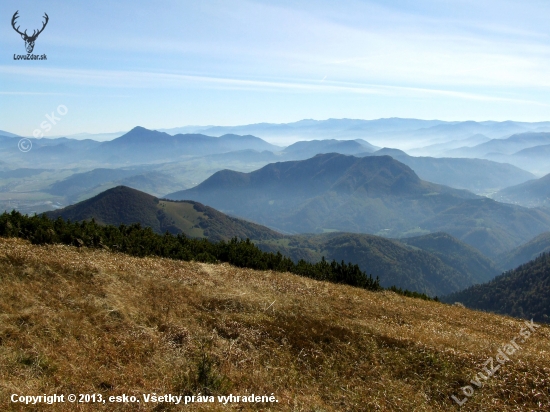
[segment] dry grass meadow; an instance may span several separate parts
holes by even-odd
[[[19,239],[0,239],[0,411],[104,411],[251,410],[318,411],[550,411],[550,327],[541,326],[494,376],[460,408],[451,399],[451,394],[463,399],[461,390],[489,357],[518,334],[523,322],[516,319],[473,311],[464,308],[402,297],[390,292],[374,293],[346,286],[330,284],[286,274],[156,258],[135,258],[102,250],[79,249],[62,245],[34,246]],[[221,405],[217,403],[182,405],[158,404],[70,404],[28,406],[9,402],[13,392],[21,395],[99,393],[105,398],[118,394],[137,395],[154,392],[159,394],[275,394],[279,403]]]

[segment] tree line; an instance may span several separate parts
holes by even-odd
[[[213,242],[206,239],[190,238],[182,234],[173,235],[168,233],[158,234],[148,227],[142,227],[139,223],[119,226],[97,224],[96,220],[76,222],[59,218],[53,220],[44,215],[28,216],[14,210],[10,213],[4,212],[0,217],[0,237],[16,237],[28,240],[35,245],[58,243],[80,247],[103,248],[139,257],[155,256],[187,261],[196,261],[208,263],[225,262],[238,267],[260,270],[271,270],[281,272],[288,272],[313,279],[349,285],[372,291],[383,291],[378,276],[374,278],[362,271],[357,264],[333,261],[329,263],[323,256],[320,262],[314,263],[301,260],[296,263],[279,252],[275,253],[262,251],[249,240],[234,238],[228,241]],[[433,300],[428,295],[392,287],[388,289],[402,295],[429,300]]]

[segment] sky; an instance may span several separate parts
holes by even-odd
[[[0,11],[0,129],[28,137],[38,128],[47,136],[125,131],[137,125],[153,129],[195,125],[237,125],[263,122],[284,123],[307,119],[347,118],[368,119],[395,117],[449,120],[550,121],[550,0],[474,0],[298,1],[253,1],[249,0],[161,1],[55,1],[1,0]],[[11,18],[19,10],[18,27],[31,33],[42,26],[44,12],[50,17],[47,25],[36,41],[33,54],[46,54],[47,60],[14,60],[14,55],[26,55],[24,40],[11,27]],[[52,126],[46,131],[41,125],[46,120]]]

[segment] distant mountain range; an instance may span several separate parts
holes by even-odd
[[[539,175],[549,173],[550,171],[550,163],[547,156],[550,155],[550,133],[546,132],[540,132],[536,133],[530,132],[513,135],[507,138],[499,139],[495,139],[470,147],[462,147],[447,151],[441,154],[442,156],[455,157],[482,158],[511,164]]]
[[[18,148],[19,137],[0,136],[0,171],[4,172],[34,168],[51,172],[18,178],[0,177],[0,192],[26,194],[6,195],[0,202],[0,208],[17,208],[29,212],[46,210],[89,198],[111,187],[125,185],[159,196],[195,186],[217,172],[226,169],[243,172],[251,172],[268,164],[292,160],[305,160],[318,154],[339,153],[358,156],[389,155],[412,168],[422,180],[451,187],[469,190],[477,194],[492,196],[496,191],[534,179],[534,175],[510,165],[499,163],[511,159],[540,174],[545,167],[550,167],[549,157],[542,156],[544,145],[525,149],[512,155],[494,153],[496,161],[463,158],[459,159],[408,156],[405,152],[395,149],[379,149],[369,138],[380,133],[391,133],[384,142],[398,142],[402,133],[414,131],[432,142],[451,142],[466,141],[470,144],[489,138],[484,135],[459,135],[478,129],[498,131],[517,129],[543,129],[545,124],[494,123],[424,121],[412,119],[382,119],[370,122],[343,119],[319,122],[306,120],[288,127],[293,130],[312,130],[321,126],[340,137],[321,139],[326,135],[310,136],[311,140],[297,142],[287,147],[276,146],[255,136],[227,134],[217,137],[200,134],[180,134],[175,136],[139,127],[111,141],[77,140],[65,138],[51,139],[31,139],[33,149],[24,153]],[[524,144],[526,140],[534,144],[550,133],[528,132],[528,136],[514,138]],[[371,130],[347,141],[339,132],[346,126],[350,130]],[[532,149],[536,151],[528,156],[519,153]],[[449,129],[448,135],[440,131]],[[500,139],[500,144],[510,139]]]
[[[119,186],[108,190],[88,200],[55,211],[47,212],[47,216],[53,219],[60,217],[66,220],[79,221],[95,219],[99,224],[110,224],[114,225],[139,223],[143,226],[150,227],[156,232],[161,234],[167,231],[173,234],[183,233],[191,237],[206,237],[213,241],[228,240],[234,237],[260,239],[273,239],[282,238],[281,234],[251,222],[227,216],[211,208],[196,202],[187,201],[177,202],[162,200],[142,192],[123,186]]]
[[[280,124],[263,123],[237,126],[194,126],[160,130],[170,134],[185,133],[202,133],[214,136],[219,136],[230,133],[235,134],[251,134],[281,145],[287,145],[300,140],[325,139],[338,139],[343,140],[364,139],[378,146],[388,146],[388,142],[395,147],[399,147],[404,150],[457,140],[468,139],[477,134],[481,134],[490,139],[508,137],[514,134],[528,132],[550,132],[550,122],[529,123],[508,121],[502,122],[487,121],[483,122],[466,121],[460,122],[448,122],[437,120],[428,120],[393,118],[371,120],[347,119],[303,120],[297,122]],[[435,153],[424,153],[431,155]]]
[[[192,158],[202,157],[246,164],[253,163],[266,163],[287,160],[303,160],[321,153],[338,153],[359,156],[372,153],[380,148],[371,142],[380,130],[393,130],[398,134],[409,128],[428,135],[432,138],[432,127],[459,127],[469,131],[473,126],[469,124],[441,124],[424,129],[414,129],[430,122],[402,119],[382,119],[373,123],[366,128],[362,121],[312,122],[318,126],[324,125],[337,134],[338,138],[311,139],[294,143],[286,147],[276,146],[256,136],[227,134],[216,137],[203,134],[181,134],[173,135],[138,127],[111,141],[99,142],[90,139],[78,140],[65,138],[49,139],[30,139],[33,148],[28,152],[22,153],[18,147],[19,137],[5,137],[0,140],[0,149],[6,161],[21,167],[56,168],[63,164],[65,168],[112,168],[188,161]],[[412,167],[426,180],[484,193],[520,183],[534,177],[519,169],[486,162],[449,161],[436,163],[432,159],[427,166],[427,159],[421,160],[406,159],[404,152],[395,151],[391,153],[378,153],[400,156],[400,160]],[[473,157],[490,158],[501,163],[509,162],[521,168],[535,169],[537,173],[549,163],[537,153],[507,155],[513,149],[489,153],[489,144],[519,148],[528,148],[544,140],[550,133],[528,133],[505,139],[494,139],[477,146],[456,149],[446,152],[435,150],[437,156],[447,153],[454,153],[458,157]],[[344,124],[370,129],[374,133],[351,139],[337,133]],[[464,141],[479,141],[481,134],[465,137]],[[398,145],[400,139],[395,140],[390,132],[390,137],[384,138],[384,143],[392,142]],[[413,137],[405,139],[410,143],[421,144]],[[447,142],[444,134],[434,140]],[[298,129],[311,127],[310,122],[306,122]],[[531,157],[538,160],[534,163],[527,160]],[[471,178],[472,173],[481,173],[477,177]]]
[[[479,194],[483,194],[535,179],[533,174],[509,164],[496,162],[483,159],[451,158],[419,157],[408,156],[405,152],[396,149],[385,148],[366,155],[378,156],[388,155],[412,168],[420,178],[435,183],[441,184],[460,189],[466,189]]]
[[[278,151],[282,148],[270,144],[259,138],[249,135],[240,136],[232,134],[227,134],[220,137],[215,137],[199,134],[171,135],[139,127],[135,127],[128,133],[114,140],[102,143],[97,149],[97,153],[105,153],[109,155],[123,155],[127,158],[141,159],[145,162],[155,159],[174,159],[176,153],[181,156],[200,155],[229,152],[242,149]]]
[[[235,126],[189,126],[157,130],[171,135],[190,134],[199,134],[218,137],[229,134],[242,135],[253,135],[280,146],[287,146],[301,140],[323,140],[327,139],[346,140],[364,139],[377,146],[389,146],[398,147],[403,150],[423,148],[424,152],[414,154],[437,156],[437,151],[453,149],[478,144],[489,139],[504,139],[516,134],[532,132],[550,132],[550,122],[532,123],[508,121],[501,122],[487,121],[483,122],[465,121],[445,122],[447,121],[395,118],[386,118],[373,120],[349,119],[337,119],[317,120],[307,119],[291,123],[274,124],[270,123],[263,123]],[[127,132],[113,133],[88,134],[84,133],[67,136],[73,139],[87,139],[94,138],[98,140],[118,138]],[[11,135],[7,132],[0,132],[2,134]]]
[[[127,131],[121,131],[117,132],[95,133],[81,133],[64,136],[70,139],[82,140],[89,139],[100,141],[107,141],[112,140],[121,136],[127,133]]]
[[[140,127],[136,127],[127,133],[113,140],[101,142],[88,139],[78,140],[65,138],[47,139],[29,139],[33,149],[24,153],[18,149],[19,138],[5,136],[0,142],[0,149],[5,153],[6,157],[32,165],[53,163],[69,165],[84,161],[100,165],[130,165],[155,164],[187,160],[193,157],[224,155],[234,158],[239,157],[245,162],[256,161],[260,158],[267,161],[278,158],[288,160],[306,159],[320,153],[338,152],[348,154],[368,153],[379,149],[363,139],[347,140],[337,140],[333,139],[298,142],[285,148],[271,144],[255,136],[228,134],[217,137],[200,134],[182,134],[172,135]]]
[[[442,300],[449,303],[460,302],[469,308],[488,311],[528,319],[532,319],[536,322],[543,322],[550,323],[550,254],[544,254],[537,258],[497,277],[488,283],[473,286],[463,291],[443,297]]]
[[[194,128],[190,127],[167,129],[161,130],[171,134],[181,133],[184,129],[188,133],[197,131],[214,136],[220,136],[227,133],[244,134],[251,134],[265,138],[278,139],[280,144],[287,145],[300,140],[325,139],[342,139],[351,140],[379,133],[411,131],[445,123],[438,120],[429,120],[390,118],[388,119],[367,120],[353,119],[334,119],[320,120],[306,119],[292,123],[273,124],[269,123],[263,123],[235,126],[215,126]]]
[[[478,133],[470,136],[470,137],[453,140],[432,144],[424,147],[420,147],[408,150],[408,154],[415,156],[428,156],[439,157],[444,156],[447,151],[465,147],[472,147],[491,140],[491,139],[484,135]]]
[[[523,162],[528,161],[531,159],[535,160],[535,159],[539,162],[543,160],[547,159],[550,154],[550,144],[545,144],[523,149],[519,151],[513,155],[518,159],[517,161],[523,160]]]
[[[71,203],[91,197],[110,188],[118,186],[127,186],[157,196],[164,194],[170,188],[178,185],[178,181],[171,176],[145,167],[128,168],[112,169],[102,168],[94,169],[88,172],[76,173],[62,180],[56,182],[46,189],[46,192],[58,196],[64,196],[67,202]]]
[[[524,149],[531,148],[537,146],[550,144],[550,133],[522,133],[520,134],[516,134],[504,139],[493,139],[472,147],[464,147],[451,150],[444,153],[450,157],[479,157],[484,158],[489,155],[494,155],[498,154],[505,155],[512,155]]]
[[[19,137],[5,137],[0,140],[0,149],[7,160],[21,166],[41,165],[41,167],[58,167],[61,163],[67,167],[82,167],[88,165],[113,165],[124,166],[142,164],[153,164],[188,159],[194,156],[200,156],[241,150],[270,151],[278,151],[283,149],[254,136],[225,135],[220,137],[215,137],[199,134],[173,135],[136,127],[127,133],[113,140],[102,142],[88,139],[80,140],[63,138],[51,139],[29,139],[33,148],[27,152],[22,152],[18,147]]]
[[[368,233],[394,237],[399,237],[444,231],[475,247],[491,258],[511,249],[541,233],[550,229],[550,214],[541,210],[535,210],[499,203],[487,198],[481,198],[469,192],[423,181],[406,165],[388,156],[370,156],[362,158],[337,154],[324,154],[307,160],[273,163],[251,173],[243,173],[226,170],[218,172],[196,187],[167,195],[167,198],[176,200],[189,199],[198,201],[230,214],[246,218],[283,232],[292,233],[320,233],[331,230]]]

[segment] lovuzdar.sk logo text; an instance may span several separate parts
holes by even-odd
[[[27,53],[27,55],[18,55],[14,54],[14,60],[46,60],[47,58],[45,54],[40,55],[36,55],[32,54],[35,44],[36,39],[44,29],[48,23],[49,18],[46,12],[43,17],[45,20],[41,29],[33,30],[32,35],[28,35],[26,30],[23,32],[20,31],[20,26],[16,26],[18,16],[18,11],[16,11],[13,16],[11,22],[13,28],[21,37],[24,40]]]

